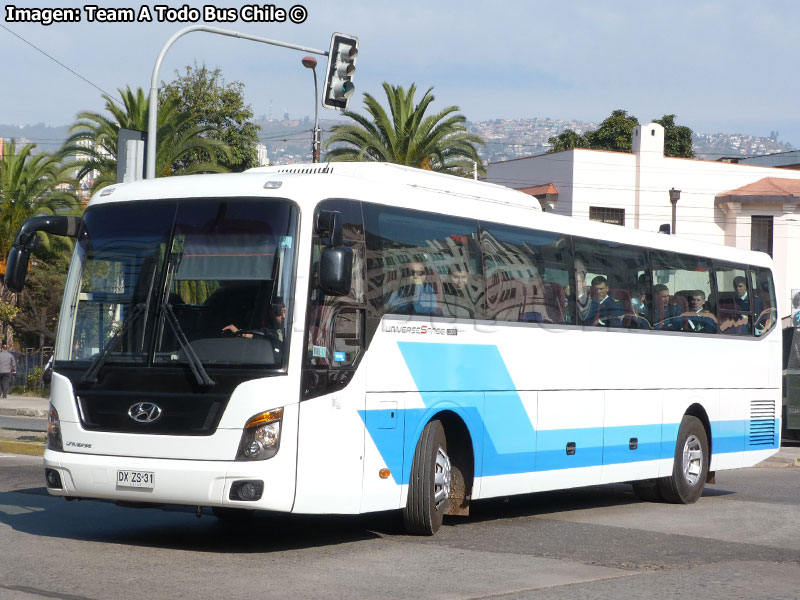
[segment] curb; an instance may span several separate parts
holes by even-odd
[[[772,457],[753,466],[756,468],[787,468],[800,467],[800,457]]]
[[[19,408],[21,409],[4,409],[0,410],[0,415],[5,416],[12,416],[38,418],[47,419],[49,415],[47,411],[34,409]]]
[[[24,408],[0,408],[0,416],[21,416],[39,418],[48,418],[48,411],[40,409]]]
[[[11,440],[0,440],[0,453],[6,453],[27,455],[40,456],[44,455],[45,447],[44,442],[30,442]]]

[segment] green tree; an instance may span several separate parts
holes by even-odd
[[[549,138],[548,141],[553,147],[549,150],[550,153],[559,152],[576,148],[589,148],[589,143],[585,136],[578,133],[571,129],[567,129],[557,136]]]
[[[589,142],[589,147],[593,149],[623,152],[632,152],[632,142],[633,128],[639,124],[638,119],[632,115],[628,115],[626,110],[617,109],[613,111],[611,115],[602,122],[598,128],[594,131],[586,133],[586,137]]]
[[[553,146],[548,152],[558,152],[575,148],[583,148],[624,152],[632,152],[632,138],[633,128],[639,124],[638,119],[624,110],[619,109],[613,111],[611,115],[603,121],[597,129],[582,136],[569,128],[559,135],[548,139],[549,143]],[[685,126],[679,126],[675,124],[675,115],[671,113],[653,121],[665,127],[665,143],[664,152],[665,156],[676,157],[693,158],[692,139],[693,133],[691,129]]]
[[[415,83],[406,92],[402,86],[394,86],[384,81],[383,86],[389,106],[389,114],[372,95],[364,93],[364,104],[370,118],[345,110],[344,115],[357,124],[334,125],[324,147],[331,148],[326,156],[327,161],[369,161],[388,162],[459,175],[466,175],[472,172],[474,163],[478,164],[479,173],[486,173],[476,147],[485,143],[479,136],[467,132],[465,117],[457,112],[458,106],[449,106],[434,114],[424,115],[434,98],[431,87],[425,93],[418,104],[414,105]]]
[[[79,203],[74,194],[75,179],[70,175],[75,166],[63,165],[59,156],[47,153],[33,154],[36,144],[28,144],[18,148],[14,140],[5,147],[3,156],[0,160],[0,257],[6,258],[19,228],[28,218],[39,215],[79,211]],[[50,246],[50,239],[46,234],[40,233],[40,238],[45,248]]]
[[[258,126],[252,122],[253,114],[251,106],[245,103],[243,95],[244,84],[237,82],[226,83],[222,77],[220,69],[208,70],[205,65],[198,67],[196,63],[193,67],[187,66],[183,75],[176,71],[176,79],[169,83],[163,83],[159,92],[160,103],[175,102],[181,112],[189,114],[187,126],[208,126],[212,128],[208,136],[221,141],[230,148],[230,156],[219,154],[216,159],[230,171],[239,172],[257,165]],[[197,160],[197,152],[193,152],[190,160]]]
[[[39,346],[55,340],[58,319],[66,276],[70,261],[71,248],[69,244],[64,243],[32,259],[25,287],[19,295],[17,304],[18,308],[10,321],[18,335],[36,339]],[[35,344],[34,340],[29,340]]]
[[[3,156],[0,160],[0,255],[4,263],[19,227],[29,218],[38,215],[79,213],[80,205],[73,192],[75,181],[71,174],[75,167],[62,165],[59,157],[48,153],[34,154],[35,144],[28,144],[19,148],[13,141],[5,146]],[[0,297],[0,320],[2,327],[1,338],[10,342],[12,338],[11,324],[16,322],[22,312],[19,303],[19,296],[11,293],[3,287]],[[39,232],[40,243],[35,254],[45,253],[51,249],[59,247],[58,237]],[[59,288],[47,288],[46,292],[54,297],[53,290]]]
[[[693,132],[688,126],[679,126],[675,124],[675,119],[676,115],[672,114],[666,115],[659,119],[653,121],[663,126],[665,131],[665,156],[687,158],[694,158],[695,155],[693,150],[692,143]]]
[[[93,171],[97,171],[92,188],[92,192],[116,182],[117,156],[117,141],[120,128],[147,131],[149,99],[140,87],[135,92],[128,86],[125,90],[119,89],[123,102],[123,106],[118,105],[109,95],[103,95],[109,116],[89,111],[78,112],[78,120],[70,129],[71,134],[60,152],[62,156],[77,156],[80,163],[76,178],[81,179]],[[191,125],[191,114],[181,112],[176,101],[169,101],[159,106],[157,124],[156,177],[207,172],[223,172],[228,169],[216,162],[217,154],[229,155],[229,150],[223,142],[207,136],[213,131],[213,126]]]

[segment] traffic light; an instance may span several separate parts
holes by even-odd
[[[328,58],[328,66],[325,87],[322,100],[323,106],[338,110],[346,110],[350,98],[353,94],[354,88],[352,81],[355,70],[355,63],[358,53],[358,38],[347,34],[333,33]]]

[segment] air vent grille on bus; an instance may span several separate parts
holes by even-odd
[[[775,403],[771,400],[753,400],[751,403],[749,435],[748,442],[750,447],[771,446],[775,444],[776,425],[775,412]]]
[[[278,173],[307,174],[333,174],[333,167],[328,165],[318,165],[320,166],[294,167],[275,170]]]

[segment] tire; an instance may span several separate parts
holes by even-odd
[[[652,479],[648,480],[645,480],[633,482],[632,484],[634,492],[638,498],[644,502],[659,502],[664,501],[659,488],[658,480]]]
[[[444,429],[440,421],[434,419],[424,427],[414,454],[408,492],[407,504],[403,511],[404,526],[407,533],[419,535],[433,535],[441,526],[443,518],[449,507],[449,502],[451,479],[451,467],[448,455]]]
[[[682,419],[678,434],[672,476],[658,480],[658,488],[663,498],[667,502],[679,504],[690,504],[696,502],[701,495],[708,475],[709,459],[708,441],[704,425],[695,417],[686,415]]]

